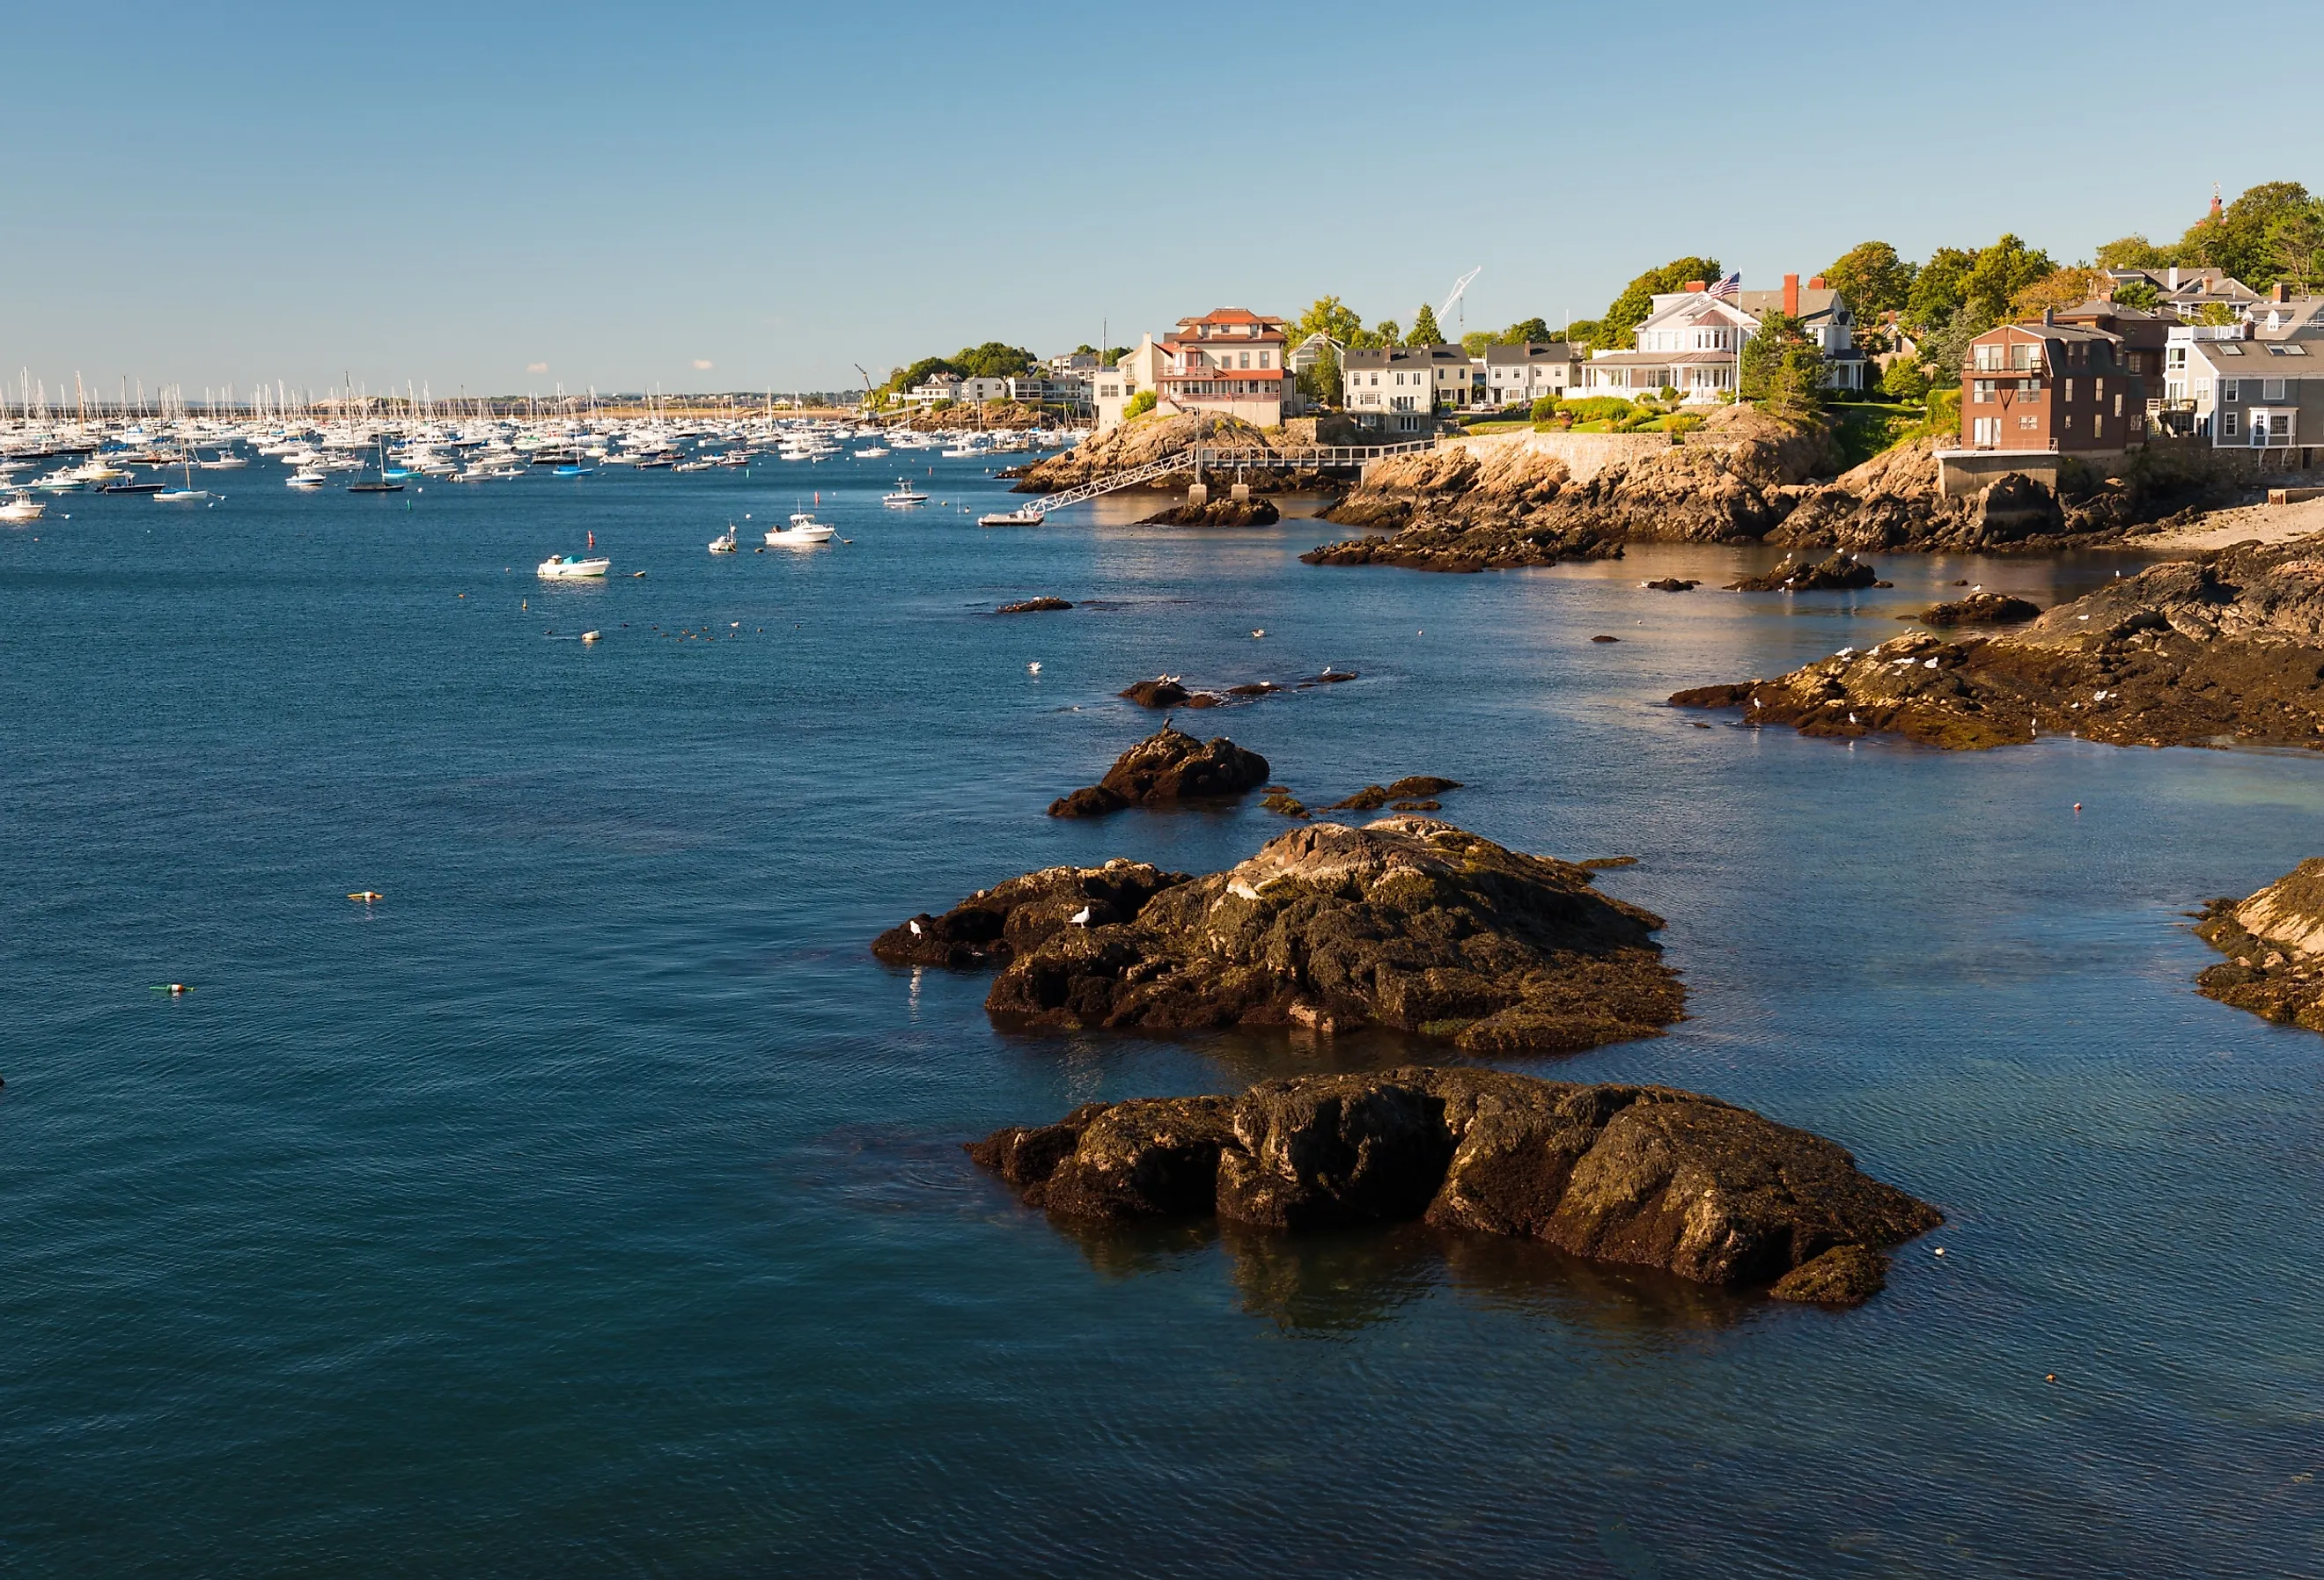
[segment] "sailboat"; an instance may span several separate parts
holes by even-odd
[[[379,442],[379,463],[380,479],[375,482],[360,481],[348,485],[346,491],[359,493],[384,493],[403,491],[405,484],[389,479],[387,471],[383,436]]]
[[[210,498],[208,490],[193,488],[190,478],[192,452],[189,446],[181,457],[184,469],[185,482],[182,487],[159,490],[152,495],[158,503],[189,503],[205,501]]]

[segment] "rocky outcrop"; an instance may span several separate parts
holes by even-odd
[[[1464,573],[1618,556],[1619,546],[1601,532],[1548,522],[1542,513],[1569,485],[1565,462],[1520,445],[1455,444],[1374,462],[1358,488],[1323,514],[1341,525],[1394,530],[1394,536],[1354,539],[1320,546],[1301,558],[1305,563],[1326,566],[1392,565],[1416,569]]]
[[[1086,787],[1052,803],[1047,812],[1053,817],[1100,816],[1129,807],[1236,796],[1264,784],[1270,774],[1268,760],[1220,735],[1204,744],[1165,723],[1163,729],[1124,752],[1097,785]]]
[[[1650,937],[1663,923],[1651,913],[1595,892],[1589,873],[1574,864],[1512,852],[1451,825],[1417,816],[1394,816],[1358,828],[1323,821],[1280,835],[1236,868],[1160,891],[1130,918],[1051,930],[1036,947],[1013,954],[985,1001],[994,1021],[1010,1026],[1162,1030],[1235,1026],[1299,1026],[1327,1035],[1373,1024],[1452,1040],[1470,1051],[1498,1056],[1559,1054],[1655,1034],[1683,1015],[1683,990]]]
[[[1667,592],[1691,592],[1702,584],[1696,579],[1683,579],[1675,577],[1666,577],[1643,582],[1642,586],[1648,589]]]
[[[999,605],[996,610],[997,614],[1009,614],[1037,612],[1052,612],[1070,610],[1074,606],[1071,602],[1053,596],[1044,596],[1030,599]]]
[[[1239,502],[1230,499],[1215,500],[1204,504],[1186,504],[1171,507],[1141,519],[1139,524],[1202,527],[1235,527],[1275,524],[1282,519],[1275,504],[1262,496]]]
[[[871,946],[874,956],[889,963],[966,968],[1007,963],[1066,927],[1101,926],[1132,920],[1157,892],[1189,881],[1188,874],[1167,872],[1149,864],[1117,859],[1095,868],[1055,867],[1017,877],[972,896],[939,917],[925,912],[881,934]]]
[[[1914,616],[1900,616],[1931,627],[1947,628],[1966,626],[2016,624],[2040,617],[2041,607],[2024,599],[2004,595],[1978,592],[1961,599],[1932,604]]]
[[[1937,1209],[1863,1174],[1841,1147],[1714,1098],[1665,1087],[1563,1083],[1489,1069],[1412,1067],[1372,1074],[1310,1076],[1260,1083],[1240,1095],[1084,1105],[1055,1125],[1007,1128],[968,1147],[973,1157],[1057,1219],[1111,1221],[1209,1215],[1231,1224],[1289,1234],[1421,1220],[1441,1229],[1526,1238],[1598,1261],[1651,1268],[1708,1285],[1766,1289],[1779,1298],[1854,1305],[1881,1289],[1886,1250],[1942,1222]]]
[[[2209,901],[2194,930],[2228,958],[2198,975],[2198,986],[2206,995],[2275,1021],[2324,1031],[2324,858],[2309,858],[2288,874],[2243,900],[2229,898]]]
[[[1332,805],[1328,809],[1376,810],[1396,800],[1434,798],[1463,788],[1462,782],[1432,775],[1418,775],[1402,778],[1387,786],[1372,784]]]
[[[1313,423],[1266,430],[1234,418],[1208,413],[1157,411],[1098,432],[1074,448],[1032,465],[1014,489],[1019,493],[1048,494],[1154,462],[1195,446],[1278,451],[1316,444]],[[1256,485],[1278,490],[1340,492],[1346,485],[1338,476],[1299,468],[1287,463],[1278,467],[1241,467],[1239,476]],[[1153,480],[1157,489],[1180,489],[1192,480],[1190,472],[1183,469]]]
[[[1778,679],[1706,687],[1674,695],[1675,706],[1743,708],[1747,723],[1791,725],[1806,734],[1846,737],[1885,732],[1937,746],[1969,750],[2030,741],[2045,729],[2120,744],[2324,746],[2324,534],[2268,548],[2246,543],[2191,560],[2156,565],[1998,635],[1950,639],[1915,632],[1862,651],[1850,648]]]
[[[1746,577],[1728,586],[1728,590],[1750,591],[1804,591],[1858,589],[1880,585],[1876,569],[1851,555],[1837,554],[1813,564],[1788,557],[1765,574]]]

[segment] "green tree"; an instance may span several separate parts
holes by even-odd
[[[1966,277],[1978,258],[1974,253],[1941,246],[1918,269],[1901,319],[1906,327],[1923,332],[1944,326],[1964,301]]]
[[[892,374],[877,393],[879,399],[882,400],[918,386],[929,379],[943,374],[959,374],[960,370],[953,362],[942,357],[925,357]]]
[[[1366,333],[1369,337],[1362,343],[1374,346],[1392,346],[1403,344],[1402,330],[1395,319],[1381,319]]]
[[[2279,181],[2253,186],[2227,205],[2216,221],[2208,216],[2189,228],[2177,249],[2176,263],[2222,269],[2227,275],[2253,286],[2271,282],[2276,275],[2268,237],[2271,226],[2311,202],[2308,190],[2299,182]]]
[[[2116,284],[2113,290],[2113,299],[2117,304],[2152,313],[2160,310],[2162,297],[2160,290],[2150,281],[2135,280],[2128,282]]]
[[[1962,281],[1963,301],[1988,325],[2001,321],[2010,310],[2013,299],[2021,291],[2053,273],[2057,266],[2045,252],[2030,248],[2014,234],[2005,233],[1996,243],[1979,252]]]
[[[2101,268],[2122,268],[2149,270],[2167,268],[2173,260],[2168,252],[2152,243],[2144,235],[2135,233],[2103,245],[2097,249],[2094,261]]]
[[[1928,330],[1919,345],[1919,360],[1929,369],[1932,383],[1940,386],[1958,381],[1969,355],[1969,344],[1992,325],[1978,322],[1975,311],[1965,305],[1955,309],[1943,321]]]
[[[1603,339],[1604,330],[1598,319],[1582,319],[1570,322],[1563,332],[1563,337],[1574,345],[1609,349],[1620,348],[1608,345]]]
[[[1715,282],[1722,277],[1721,264],[1716,258],[1691,256],[1676,259],[1634,279],[1598,321],[1591,344],[1604,348],[1625,349],[1631,347],[1637,328],[1652,311],[1652,296],[1680,291],[1692,281]]]
[[[2240,321],[2240,315],[2235,308],[2225,302],[2213,301],[2205,303],[2198,310],[2194,321],[2198,325],[2211,327],[2228,327]]]
[[[1543,344],[1564,338],[1563,331],[1552,330],[1542,318],[1534,317],[1512,325],[1499,334],[1498,343],[1507,345]]]
[[[1875,323],[1887,311],[1903,311],[1909,299],[1917,270],[1914,264],[1901,258],[1893,245],[1884,241],[1867,241],[1849,250],[1823,272],[1824,281],[1848,300],[1859,324]]]
[[[1024,375],[1036,360],[1029,351],[991,340],[978,346],[965,348],[950,360],[963,377],[1003,378]]]
[[[1821,407],[1827,362],[1815,343],[1808,338],[1797,319],[1776,310],[1763,315],[1758,330],[1745,343],[1742,354],[1741,394],[1765,412],[1788,422],[1803,422]]]
[[[1424,302],[1417,310],[1412,328],[1405,341],[1406,345],[1419,346],[1443,344],[1443,337],[1433,309]]]
[[[1900,356],[1884,371],[1880,382],[1880,391],[1893,400],[1916,403],[1925,401],[1930,385],[1929,378],[1916,360]]]
[[[2084,264],[2058,269],[2016,292],[2009,305],[2010,317],[2018,322],[2039,319],[2045,310],[2068,310],[2098,296],[2106,288],[2107,277],[2102,270]]]
[[[1287,330],[1287,342],[1295,347],[1314,334],[1321,333],[1343,346],[1352,344],[1362,329],[1361,319],[1334,294],[1317,298]]]
[[[1468,332],[1462,337],[1461,343],[1471,358],[1482,357],[1490,346],[1500,343],[1491,332],[1481,330]]]
[[[2264,240],[2272,281],[2287,281],[2303,292],[2324,274],[2324,199],[2310,199],[2278,210],[2266,223]]]

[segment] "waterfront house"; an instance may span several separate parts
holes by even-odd
[[[1542,398],[1561,399],[1576,378],[1582,356],[1579,348],[1566,341],[1488,346],[1480,363],[1483,376],[1481,403],[1498,409],[1515,404],[1529,404]]]
[[[1443,345],[1350,347],[1342,360],[1344,406],[1347,413],[1364,428],[1386,433],[1417,434],[1434,431],[1435,413],[1441,410],[1465,409],[1476,403],[1482,385],[1482,365],[1471,358],[1462,346]]]
[[[1111,366],[1099,368],[1092,377],[1092,402],[1096,413],[1096,426],[1102,430],[1120,424],[1126,406],[1141,391],[1158,391],[1164,353],[1149,333],[1141,337],[1139,346],[1120,357]]]
[[[2045,313],[2043,323],[2001,325],[1973,339],[1962,377],[1962,435],[1969,449],[2005,457],[2013,453],[2116,455],[2145,439],[2145,400],[2143,380],[2126,367],[2123,337],[2102,329],[2059,323],[2055,313]]]
[[[1717,291],[1705,282],[1690,282],[1683,291],[1655,294],[1629,348],[1594,349],[1589,361],[1581,365],[1575,395],[1637,397],[1672,388],[1685,403],[1704,404],[1734,398],[1740,348],[1776,310],[1793,319],[1827,359],[1826,388],[1858,392],[1867,387],[1869,360],[1855,345],[1855,319],[1844,297],[1817,275],[1803,286],[1798,274],[1785,274],[1781,290]]]
[[[2174,326],[2166,355],[2165,394],[2160,420],[2170,432],[2209,441],[2213,448],[2275,450],[2281,469],[2310,469],[2324,439],[2324,327],[2302,322],[2264,335],[2254,322],[2227,326]]]
[[[1286,365],[1285,321],[1231,306],[1180,320],[1176,331],[1160,342],[1161,363],[1156,379],[1162,409],[1231,416],[1265,429],[1278,426],[1283,420],[1291,374]]]

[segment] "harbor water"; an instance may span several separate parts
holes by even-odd
[[[1115,496],[1026,529],[973,524],[1009,498],[977,462],[911,459],[929,506],[882,510],[903,457],[693,475],[606,473],[374,495],[288,491],[273,465],[227,475],[216,507],[73,494],[0,537],[0,1572],[27,1575],[2172,1575],[2324,1573],[2324,1039],[2200,998],[2188,911],[2324,852],[2324,761],[2301,754],[2112,749],[2063,737],[1986,754],[1811,739],[1664,707],[1666,694],[1878,641],[1957,579],[2052,603],[2131,562],[1887,559],[1894,589],[1784,596],[1716,590],[1773,554],[1709,548],[1479,577],[1302,566],[1323,523],[1210,532],[1135,525],[1154,498]],[[1702,1089],[1831,1137],[1950,1220],[1897,1254],[1887,1292],[1858,1311],[1802,1310],[1422,1229],[1286,1241],[1202,1230],[1067,1234],[969,1167],[962,1141],[1098,1097],[1228,1090],[1265,1076],[1425,1055],[1381,1039],[1024,1037],[991,1028],[980,976],[884,967],[866,949],[879,929],[1029,868],[1121,855],[1212,872],[1287,827],[1257,805],[1059,822],[1043,809],[1159,722],[1114,695],[1138,678],[1291,681],[1331,665],[1361,679],[1178,718],[1256,750],[1310,807],[1407,773],[1462,780],[1442,815],[1519,850],[1641,859],[1600,881],[1663,916],[1691,1016],[1665,1037],[1515,1068]],[[752,552],[759,531],[807,505],[841,531],[825,548]],[[612,577],[551,586],[532,567],[594,534]],[[1004,617],[996,604],[1044,594],[1074,609]],[[731,519],[742,551],[705,552]]]

